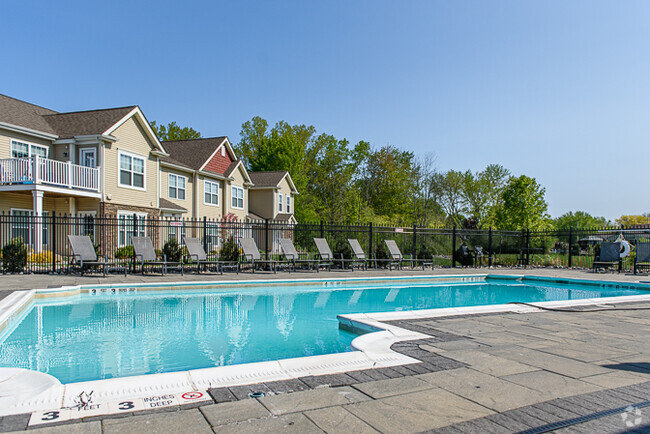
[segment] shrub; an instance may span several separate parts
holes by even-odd
[[[163,247],[162,252],[166,257],[167,261],[174,262],[180,262],[183,253],[181,248],[175,238],[172,238],[166,242]]]
[[[229,262],[233,262],[238,261],[239,257],[239,247],[237,242],[234,237],[230,236],[224,243],[220,251],[219,258],[220,261]]]
[[[23,242],[22,238],[16,238],[2,248],[3,268],[6,272],[21,272],[26,265],[27,261],[27,250]]]
[[[132,245],[128,245],[117,249],[115,252],[115,258],[118,259],[129,259],[133,257],[134,255],[134,249]]]
[[[46,264],[51,264],[53,259],[53,252],[45,250],[39,253],[30,253],[27,258],[27,262],[31,263]]]

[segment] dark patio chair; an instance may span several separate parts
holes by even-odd
[[[347,239],[348,242],[352,250],[356,260],[351,261],[351,265],[353,268],[355,264],[360,264],[364,271],[368,269],[368,259],[359,242],[357,239]]]
[[[274,273],[276,273],[276,268],[278,261],[271,260],[262,258],[256,243],[253,238],[242,238],[238,239],[240,246],[243,251],[243,255],[245,259],[251,267],[253,274],[258,264],[264,265],[268,265],[270,269]]]
[[[301,258],[294,245],[292,240],[287,238],[280,238],[280,246],[284,256],[287,262],[290,266],[290,270],[292,269],[295,271],[297,265],[305,264],[310,271],[312,268],[312,264],[316,264],[320,261],[306,258]]]
[[[634,264],[634,274],[637,274],[639,268],[646,267],[650,267],[650,243],[646,242],[638,242],[636,246],[636,254]]]
[[[330,272],[333,260],[334,262],[334,256],[325,238],[314,238],[314,241],[318,250],[320,260],[316,263],[317,271],[322,267],[327,268]]]
[[[183,262],[168,262],[165,254],[162,261],[158,260],[152,241],[149,237],[130,236],[135,253],[136,262],[139,262],[141,267],[141,273],[144,275],[147,266],[152,267],[160,266],[161,272],[163,275],[167,273],[169,267],[178,268],[184,275],[184,266]]]
[[[86,268],[101,268],[104,276],[106,276],[107,271],[107,267],[123,270],[126,277],[127,267],[123,264],[116,262],[109,262],[106,256],[99,260],[92,242],[89,236],[68,235],[68,240],[73,252],[70,263],[70,267],[78,266],[82,277]]]
[[[595,259],[593,265],[593,271],[602,268],[608,268],[617,265],[619,273],[621,270],[621,259],[620,255],[621,247],[621,242],[603,242],[601,245],[600,254]]]
[[[197,274],[200,274],[202,268],[207,271],[208,267],[213,266],[215,267],[217,272],[223,275],[223,262],[221,261],[209,259],[199,238],[185,237],[183,237],[183,242],[187,249],[190,261],[196,262],[197,268]]]

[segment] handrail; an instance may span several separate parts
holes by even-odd
[[[95,191],[99,192],[99,169],[73,164],[69,161],[61,161],[44,158],[36,155],[28,158],[18,158],[0,159],[0,185],[17,184],[39,184],[52,185],[67,188]]]

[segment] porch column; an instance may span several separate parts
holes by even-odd
[[[33,198],[33,212],[35,217],[34,222],[33,247],[35,253],[40,253],[42,250],[43,241],[42,236],[42,232],[43,224],[42,220],[43,216],[43,198],[44,192],[42,191],[32,190]]]

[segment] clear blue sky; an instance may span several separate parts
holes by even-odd
[[[550,213],[555,217],[569,210],[583,210],[613,219],[622,214],[650,212],[650,191],[647,173],[650,151],[650,1],[461,1],[206,1],[109,1],[8,1],[3,2],[0,34],[4,63],[0,71],[0,92],[62,112],[138,104],[150,120],[192,126],[206,136],[227,135],[237,143],[241,124],[257,114],[269,120],[311,124],[321,131],[355,142],[368,139],[375,147],[389,144],[421,154],[435,153],[439,170],[480,170],[490,163],[500,163],[516,174],[528,174],[546,187]]]

